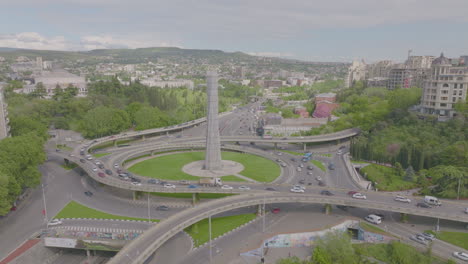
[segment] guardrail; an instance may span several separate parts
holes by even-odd
[[[130,255],[134,261],[133,263],[143,263],[147,259],[161,246],[170,238],[187,227],[201,220],[213,215],[239,208],[266,203],[298,203],[333,204],[338,205],[351,206],[378,210],[384,208],[389,211],[424,216],[463,222],[468,222],[468,216],[437,212],[426,209],[419,209],[397,206],[392,206],[387,203],[364,200],[356,200],[351,198],[333,197],[326,197],[314,195],[275,193],[247,194],[230,197],[206,203],[174,215],[148,230],[142,235],[124,248],[113,258],[108,262],[109,264],[120,263],[125,255]],[[143,248],[145,250],[136,256],[135,252],[137,248],[140,252]]]

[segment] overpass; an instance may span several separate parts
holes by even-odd
[[[193,224],[201,220],[217,214],[239,208],[266,203],[304,203],[340,205],[389,211],[422,216],[427,216],[442,219],[464,222],[468,223],[468,216],[459,208],[444,205],[440,208],[426,209],[415,208],[414,205],[401,203],[393,204],[371,200],[358,200],[347,197],[337,196],[329,196],[325,197],[318,194],[302,194],[270,192],[271,193],[260,193],[244,194],[208,202],[186,210],[172,216],[149,229],[142,235],[131,243],[127,245],[114,257],[107,264],[116,264],[125,263],[125,258],[130,257],[135,264],[143,263],[154,254],[154,252],[173,236]]]

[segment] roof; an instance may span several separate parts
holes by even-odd
[[[433,60],[432,64],[439,65],[445,65],[449,64],[449,65],[451,64],[450,59],[446,58],[442,52],[440,56],[440,57],[437,58]]]
[[[313,117],[320,118],[324,118],[330,116],[333,109],[336,108],[335,105],[327,104],[318,104],[313,114]]]

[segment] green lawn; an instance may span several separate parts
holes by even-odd
[[[163,197],[182,198],[192,198],[192,193],[151,193],[152,195],[157,196]],[[200,199],[210,199],[223,198],[229,196],[236,195],[234,194],[233,194],[213,193],[200,193],[199,196]]]
[[[409,245],[399,242],[394,241],[390,243],[376,244],[369,243],[359,244],[354,244],[353,247],[362,254],[366,256],[372,257],[385,263],[418,263],[437,264],[448,263],[444,260],[442,260],[435,257],[431,257],[426,254],[426,252],[420,252],[415,248]],[[402,262],[398,262],[395,254],[400,255],[400,258],[405,260]]]
[[[59,165],[66,170],[71,170],[77,167],[78,165],[74,163],[70,162],[67,164],[65,164]]]
[[[94,209],[85,206],[75,201],[70,201],[57,215],[53,217],[57,219],[64,218],[87,218],[106,219],[129,220],[134,220],[147,221],[147,219],[115,215],[107,213]],[[160,222],[156,219],[152,219],[153,222]]]
[[[92,155],[96,158],[98,158],[109,155],[111,153],[97,153]]]
[[[332,154],[326,153],[328,154],[317,154],[318,156],[331,157],[332,157]]]
[[[221,177],[222,181],[227,182],[243,182],[247,181],[243,179],[233,175],[228,175],[230,176],[225,176]]]
[[[244,214],[240,215],[228,216],[224,217],[212,218],[212,239],[214,239],[256,218],[256,214]],[[192,237],[194,242],[194,246],[197,247],[209,241],[209,234],[208,219],[204,219],[196,224],[189,227],[184,230]]]
[[[188,175],[182,171],[182,167],[186,164],[195,161],[204,159],[204,152],[186,152],[184,153],[178,153],[171,155],[162,156],[146,160],[131,166],[128,170],[133,173],[144,176],[161,179],[180,180],[192,180],[197,181],[199,177]],[[270,182],[277,178],[280,174],[280,169],[279,165],[272,161],[261,157],[249,154],[244,154],[233,152],[222,152],[222,158],[225,160],[230,160],[238,162],[244,165],[244,170],[239,174],[260,182]],[[231,176],[225,176],[226,178],[222,177],[227,181],[242,181],[242,179]]]
[[[398,176],[395,169],[380,165],[374,164],[370,164],[360,170],[361,175],[367,174],[367,178],[372,181],[377,183],[377,188],[382,191],[395,191],[411,189],[416,187],[416,183],[412,182],[404,181],[402,177]]]
[[[69,147],[66,145],[59,145],[61,144],[57,145],[57,148],[62,150],[71,151],[74,149],[70,147]]]
[[[384,230],[378,227],[365,222],[360,222],[360,224],[359,224],[362,229],[366,231],[378,234],[386,235],[387,236],[392,236],[390,237],[394,236]]]
[[[326,172],[326,168],[324,164],[320,161],[316,160],[311,160],[310,162],[323,171]]]
[[[442,232],[425,231],[434,234],[437,238],[446,242],[468,250],[468,232],[456,232],[440,231]]]

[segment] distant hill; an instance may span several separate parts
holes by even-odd
[[[16,48],[2,47],[0,47],[0,52],[5,52],[19,50]]]

